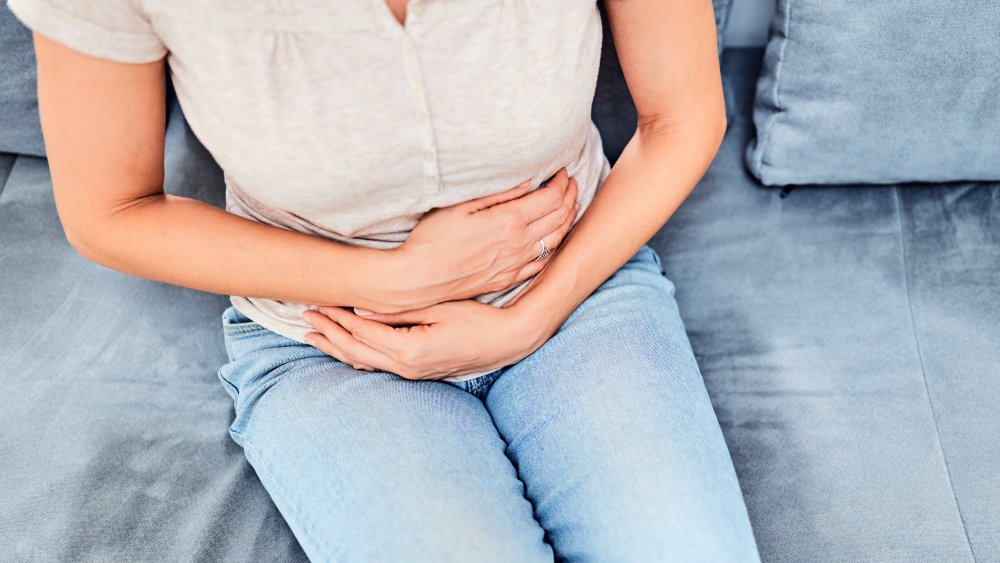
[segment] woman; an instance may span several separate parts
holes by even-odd
[[[710,162],[726,129],[710,2],[608,1],[606,12],[639,118],[637,130],[612,170],[590,117],[601,43],[601,19],[595,2],[392,0],[241,2],[10,0],[9,7],[35,32],[40,110],[58,209],[68,239],[83,256],[122,272],[232,297],[222,319],[229,360],[218,376],[236,404],[230,431],[312,560],[547,561],[554,558],[620,561],[754,561],[757,553],[737,479],[657,254],[645,244],[687,196]],[[165,68],[192,129],[226,172],[226,210],[162,192]]]

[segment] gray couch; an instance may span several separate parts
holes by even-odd
[[[742,155],[752,132],[750,112],[761,49],[729,49],[723,63],[734,114],[727,137],[711,169],[684,205],[652,242],[678,289],[677,298],[738,472],[765,561],[1000,561],[1000,184],[811,187],[786,190],[761,188],[746,172]],[[227,429],[233,415],[231,402],[215,375],[226,359],[219,317],[227,298],[124,275],[84,260],[66,242],[55,210],[46,160],[37,157],[0,155],[0,397],[0,561],[251,561],[293,561],[306,559]],[[223,205],[221,171],[188,129],[174,101],[167,138],[166,191]],[[613,67],[604,68],[594,113],[612,157],[631,123],[620,80]]]

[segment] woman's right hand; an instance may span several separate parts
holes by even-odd
[[[402,245],[393,250],[403,261],[406,275],[392,283],[392,293],[385,301],[393,304],[381,312],[393,312],[424,307],[446,301],[465,299],[508,288],[539,272],[548,260],[534,260],[541,252],[540,238],[551,252],[557,248],[572,225],[579,209],[577,182],[561,167],[545,186],[531,191],[530,181],[499,193],[445,207],[432,209],[421,218]]]

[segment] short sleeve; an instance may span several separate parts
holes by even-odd
[[[63,45],[88,55],[128,63],[143,63],[157,60],[166,54],[167,49],[155,33],[148,17],[137,8],[133,0],[8,0],[8,8],[26,27]]]

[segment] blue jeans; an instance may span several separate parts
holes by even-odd
[[[229,429],[311,561],[477,561],[527,562],[560,560],[641,561],[760,561],[733,465],[675,304],[673,286],[654,251],[646,245],[577,308],[549,341],[526,359],[464,382],[412,381],[391,373],[359,371],[305,344],[277,335],[229,307],[221,316],[229,360],[217,374],[235,402],[235,418]]]

